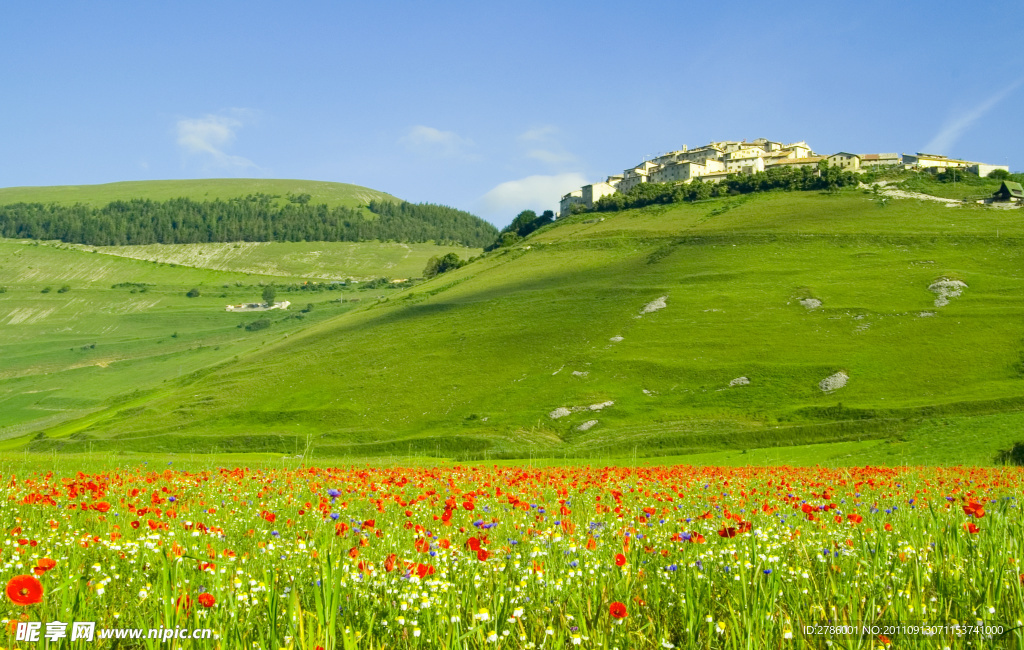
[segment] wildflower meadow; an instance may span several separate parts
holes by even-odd
[[[1024,471],[1000,468],[512,467],[508,466],[224,468],[192,472],[144,467],[92,474],[18,473],[3,479],[0,616],[4,623],[1,648],[194,648],[319,650],[333,648],[567,648],[1024,647],[1024,568],[1020,567],[1024,529],[1020,504]],[[210,630],[206,638],[73,639],[47,627],[84,621],[103,629]],[[27,623],[40,623],[37,640],[26,640]]]

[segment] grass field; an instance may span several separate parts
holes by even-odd
[[[970,458],[984,461],[1014,441],[1024,394],[1024,306],[1020,301],[1023,226],[1017,212],[969,206],[951,208],[915,200],[876,201],[870,193],[849,191],[833,196],[814,193],[775,193],[580,217],[545,228],[514,249],[496,251],[467,267],[306,328],[300,336],[278,339],[191,382],[126,409],[110,408],[102,421],[45,435],[29,446],[38,451],[130,448],[141,452],[238,451],[284,453],[310,444],[319,456],[563,457],[666,456],[715,453],[714,463],[744,454],[761,462],[785,462],[792,454],[838,462],[955,462],[963,457],[944,444],[914,444],[937,437],[951,445],[973,435]],[[961,295],[938,307],[931,285],[944,277],[967,284]],[[818,383],[838,371],[849,375],[849,384],[829,394]],[[643,307],[664,295],[665,308],[641,315]],[[809,310],[800,300],[819,299],[822,306]],[[562,418],[549,417],[559,407],[570,411]],[[743,376],[750,384],[729,386]]]
[[[287,194],[311,194],[311,203],[357,207],[374,199],[399,201],[387,193],[355,185],[321,181],[275,179],[187,179],[183,180],[131,181],[105,184],[0,188],[0,205],[20,202],[69,205],[83,203],[95,206],[102,206],[112,202],[139,198],[160,201],[183,197],[199,201],[207,200],[226,199],[260,193],[280,196],[282,202],[287,200]]]
[[[195,247],[146,247],[144,252],[119,247],[117,255],[92,253],[93,248],[22,240],[0,240],[0,439],[10,439],[43,428],[51,429],[69,419],[85,416],[116,403],[123,409],[198,372],[246,353],[359,305],[359,300],[373,300],[393,289],[360,290],[358,283],[341,290],[288,292],[283,288],[309,279],[419,275],[429,256],[456,250],[465,258],[476,251],[435,246],[367,243],[242,244],[242,255],[230,244],[201,246],[203,255],[188,256]],[[261,301],[262,284],[279,285],[278,299],[292,302],[289,312],[225,313],[226,304]],[[273,322],[268,329],[251,332],[241,327],[266,316]],[[146,261],[155,248],[173,252],[163,261]],[[192,287],[200,289],[200,297],[190,298],[185,295]],[[314,310],[301,313],[312,303]]]
[[[384,276],[391,278],[420,278],[430,256],[441,256],[454,251],[462,260],[481,254],[481,249],[418,243],[374,242],[239,242],[226,244],[222,243],[99,247],[83,245],[65,245],[79,250],[96,251],[102,254],[221,271],[291,278],[335,280],[368,280]]]

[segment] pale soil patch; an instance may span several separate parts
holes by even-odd
[[[950,298],[959,297],[964,289],[969,287],[961,281],[943,278],[928,286],[928,290],[936,294],[934,305],[940,307],[947,305]]]
[[[586,431],[598,424],[598,420],[590,420],[583,423],[575,428],[579,431]]]
[[[570,410],[564,407],[559,407],[548,414],[551,419],[558,419],[567,416],[571,414]]]
[[[8,319],[6,324],[12,325],[17,324],[32,324],[41,321],[57,310],[57,308],[42,308],[22,307],[15,309],[8,314]]]
[[[742,386],[749,385],[750,381],[748,377],[742,376],[729,381],[729,387]]]
[[[588,407],[589,410],[594,411],[598,411],[604,408],[609,407],[614,405],[614,401],[608,401],[600,403],[593,404]]]
[[[589,371],[573,371],[571,375],[581,377],[586,377],[589,375]]]
[[[614,342],[620,342],[625,339],[621,336],[614,336],[609,339],[609,341]]]
[[[807,298],[799,301],[800,304],[809,310],[813,310],[822,306],[821,300],[813,298]]]
[[[841,371],[823,379],[819,383],[819,388],[824,392],[829,393],[844,387],[847,384],[849,377],[845,372]]]
[[[658,311],[665,308],[667,306],[666,301],[668,296],[662,296],[648,303],[641,309],[641,315]]]
[[[931,195],[888,187],[888,181],[876,183],[880,186],[879,194],[892,198],[911,199],[935,201],[946,204],[948,208],[964,204],[961,200],[951,199],[933,196]],[[860,187],[871,190],[870,186],[861,183]]]

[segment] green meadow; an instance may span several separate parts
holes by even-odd
[[[230,244],[201,245],[205,256],[191,255],[189,246],[142,247],[144,252],[121,247],[116,251],[29,240],[0,240],[0,445],[23,444],[25,434],[57,430],[68,420],[87,422],[114,405],[123,409],[187,381],[212,367],[246,355],[272,341],[298,333],[313,324],[345,312],[394,288],[360,289],[358,283],[342,287],[326,284],[337,278],[419,275],[430,256],[455,251],[465,258],[480,251],[422,244],[409,245],[368,243],[246,244],[242,255]],[[293,303],[288,311],[228,313],[225,305],[260,301],[265,284],[277,286],[277,300]],[[310,281],[335,290],[287,291]],[[246,329],[246,325],[267,318],[270,326],[260,330]],[[153,248],[166,250],[167,258],[152,253]],[[185,295],[194,288],[200,290],[197,298]]]
[[[254,274],[294,280],[370,280],[382,277],[405,279],[421,277],[429,257],[454,253],[464,259],[480,254],[481,250],[455,246],[441,246],[429,243],[370,242],[255,242],[184,244],[156,244],[137,246],[112,246],[64,245],[79,250],[94,251],[107,255],[228,272]]]
[[[547,226],[511,249],[499,249],[464,267],[408,289],[371,293],[374,299],[315,312],[287,336],[240,335],[220,364],[194,375],[186,370],[155,393],[99,409],[88,417],[8,442],[8,448],[46,452],[131,451],[147,453],[303,453],[320,458],[436,457],[470,461],[500,458],[703,459],[713,463],[892,464],[991,462],[997,452],[1024,438],[1018,431],[1024,397],[1024,306],[1020,302],[1023,228],[1020,212],[910,200],[880,201],[869,192],[845,191],[837,194],[771,193],[576,217]],[[967,284],[940,307],[930,286],[942,278]],[[825,393],[818,383],[839,372],[849,376],[846,386]],[[664,296],[664,308],[641,313]]]

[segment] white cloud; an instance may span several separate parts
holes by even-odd
[[[563,151],[553,151],[545,149],[534,149],[527,152],[526,157],[537,160],[549,165],[558,165],[575,161],[577,159],[573,155]]]
[[[574,166],[577,160],[575,156],[567,151],[558,140],[557,136],[561,131],[553,125],[545,125],[529,129],[517,136],[517,140],[525,147],[530,147],[524,154],[526,158],[538,161],[548,166],[550,171],[562,171],[568,166]]]
[[[258,168],[253,162],[244,157],[230,154],[227,150],[235,139],[237,131],[243,127],[246,119],[251,119],[252,112],[245,109],[234,109],[227,115],[219,115],[209,114],[200,118],[184,118],[177,121],[177,143],[186,154],[202,157],[209,167],[238,171]]]
[[[586,184],[586,178],[577,172],[552,175],[533,175],[521,179],[504,182],[491,189],[480,200],[481,214],[495,223],[508,223],[516,214],[526,209],[532,209],[537,212],[550,209],[557,213],[561,196]]]
[[[943,127],[921,151],[939,154],[948,154],[961,135],[997,104],[1005,98],[1024,82],[1024,78],[1020,78],[964,114],[948,121]]]
[[[531,142],[541,142],[549,140],[551,136],[555,135],[558,131],[557,127],[550,125],[543,126],[532,128],[519,135],[518,139],[522,141]]]
[[[453,156],[461,154],[473,146],[473,142],[450,131],[444,131],[428,126],[418,125],[410,128],[407,134],[398,140],[411,150],[423,153],[445,156]]]

